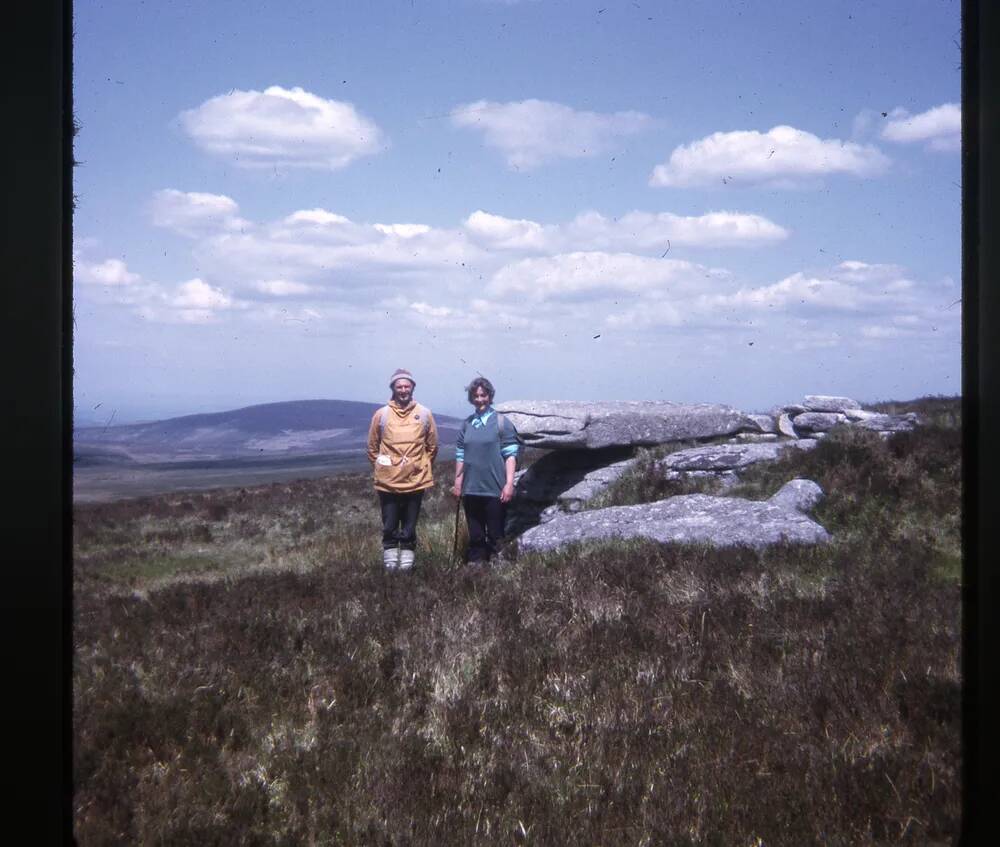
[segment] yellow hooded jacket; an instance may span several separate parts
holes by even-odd
[[[429,409],[413,401],[405,408],[400,408],[393,400],[378,410],[373,415],[368,436],[367,455],[374,468],[374,486],[377,490],[393,493],[412,493],[433,486],[432,464],[438,452],[438,436],[435,421]],[[385,411],[385,426],[380,424]]]

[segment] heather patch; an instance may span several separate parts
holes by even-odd
[[[75,829],[78,843],[423,844],[853,844],[950,842],[960,820],[959,436],[953,428],[931,425],[884,439],[866,432],[832,432],[816,449],[747,470],[735,495],[763,499],[795,476],[817,480],[828,496],[815,511],[834,542],[814,549],[781,544],[760,551],[632,542],[581,544],[548,554],[509,554],[492,570],[453,565],[454,501],[440,489],[426,497],[416,569],[388,574],[380,567],[377,509],[367,478],[352,476],[84,507],[76,514],[74,712]],[[646,497],[639,478],[625,497]]]

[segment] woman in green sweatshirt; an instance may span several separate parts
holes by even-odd
[[[507,505],[514,495],[514,476],[519,445],[517,432],[511,421],[493,409],[494,387],[487,378],[477,377],[466,388],[468,400],[476,410],[462,424],[456,441],[456,471],[452,493],[462,499],[469,534],[468,563],[484,563],[494,556],[503,537]]]

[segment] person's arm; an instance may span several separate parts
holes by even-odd
[[[427,452],[430,458],[430,462],[433,463],[438,453],[439,447],[439,438],[435,420],[432,413],[428,412],[428,424],[425,436],[425,443]]]
[[[501,492],[500,499],[502,503],[506,503],[510,502],[514,494],[514,480],[516,465],[516,455],[511,455],[505,459],[505,467],[506,479],[505,484]]]
[[[505,418],[503,429],[500,434],[500,445],[501,455],[504,461],[506,480],[500,496],[501,503],[507,503],[511,501],[514,495],[514,478],[518,453],[520,448],[519,439],[516,429],[511,421]]]
[[[465,426],[464,422],[459,431],[456,441],[456,462],[454,483],[452,489],[453,495],[461,498],[464,473],[464,442]]]
[[[374,465],[377,457],[380,444],[380,422],[381,408],[374,413],[369,429],[367,445],[367,456],[370,462]]]

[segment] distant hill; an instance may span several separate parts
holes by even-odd
[[[74,431],[74,463],[80,465],[136,463],[164,463],[264,459],[270,460],[322,455],[364,449],[372,414],[383,404],[336,400],[302,400],[255,405],[224,412],[195,414],[139,424],[77,427]],[[435,414],[442,446],[454,444],[461,419]]]

